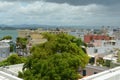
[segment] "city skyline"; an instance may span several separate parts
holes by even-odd
[[[106,1],[98,0],[61,0],[0,0],[0,24],[36,24],[53,25],[77,25],[94,26],[103,26],[101,25],[110,26],[119,26],[120,20],[119,16],[120,12],[120,8],[119,10],[120,5],[120,1],[118,0],[104,0]]]

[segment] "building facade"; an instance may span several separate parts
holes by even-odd
[[[5,58],[9,56],[10,52],[10,45],[9,44],[4,42],[0,42],[0,57]]]

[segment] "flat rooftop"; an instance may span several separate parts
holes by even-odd
[[[19,78],[16,76],[18,76],[18,72],[21,71],[22,71],[23,64],[15,64],[17,65],[13,65],[0,67],[0,80],[24,80]]]
[[[101,72],[97,74],[92,75],[78,80],[120,80],[120,67],[116,67],[116,68],[111,69]]]
[[[0,71],[1,71],[11,74],[15,76],[17,76],[19,71],[22,71],[23,64],[15,64],[17,65],[13,65],[0,67]]]
[[[22,79],[21,79],[17,77],[10,74],[6,73],[2,71],[0,71],[0,80],[24,80]]]

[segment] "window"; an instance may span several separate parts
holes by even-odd
[[[94,53],[97,53],[99,51],[96,49],[94,49]]]
[[[94,74],[97,74],[97,72],[94,72]]]
[[[86,76],[86,70],[83,70],[83,76]]]

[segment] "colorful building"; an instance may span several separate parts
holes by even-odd
[[[91,41],[98,40],[111,40],[111,37],[110,37],[106,35],[97,35],[93,34],[95,35],[88,35],[90,34],[84,36],[84,42],[86,43],[90,43]]]

